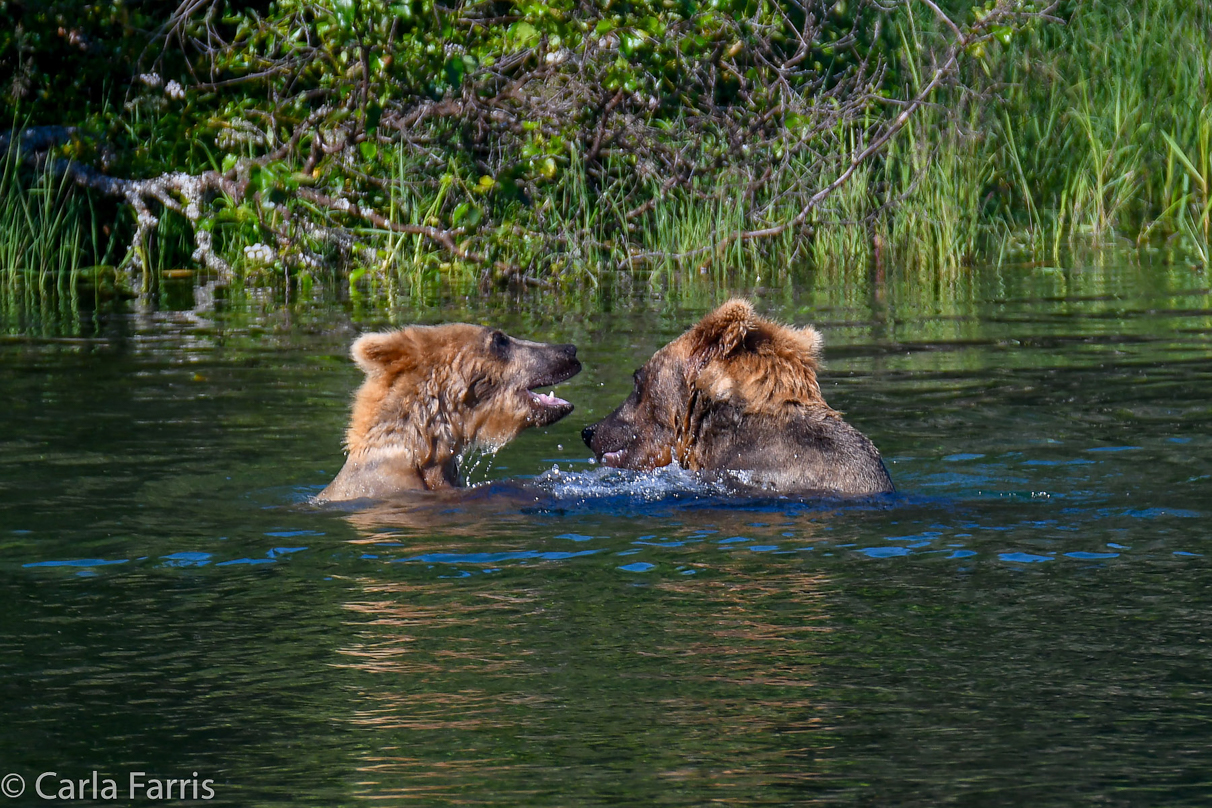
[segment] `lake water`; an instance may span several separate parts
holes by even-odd
[[[113,778],[126,805],[130,774],[211,782],[214,805],[354,805],[1208,805],[1212,795],[1212,302],[1207,274],[1184,266],[1119,265],[974,269],[947,283],[870,286],[865,278],[748,290],[766,314],[819,327],[826,339],[825,397],[882,449],[899,494],[876,501],[725,501],[678,472],[634,477],[594,467],[577,433],[622,400],[634,368],[728,293],[617,296],[581,308],[548,303],[540,291],[488,305],[372,306],[366,298],[288,304],[256,291],[192,308],[189,287],[168,287],[159,305],[7,310],[0,346],[0,774],[20,773],[28,788],[13,804],[43,804],[34,786],[59,794],[60,779]],[[360,377],[344,353],[359,330],[445,318],[486,322],[529,338],[576,343],[586,370],[559,389],[578,409],[554,428],[533,431],[469,471],[473,483],[530,478],[538,496],[497,481],[467,493],[365,512],[318,510],[305,504],[338,471],[348,400]]]

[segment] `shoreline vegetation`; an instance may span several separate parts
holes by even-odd
[[[974,261],[1052,265],[1089,250],[1140,250],[1159,260],[1205,267],[1212,254],[1212,7],[1173,0],[951,3],[643,0],[629,3],[300,0],[237,4],[223,0],[191,0],[159,12],[137,2],[0,2],[0,105],[10,125],[0,128],[0,281],[7,307],[44,304],[47,296],[154,294],[166,277],[190,276],[213,285],[279,285],[300,298],[321,287],[424,289],[438,285],[474,294],[514,286],[577,292],[626,283],[689,286],[782,280],[801,270],[843,285],[856,274],[895,272],[934,287],[955,282]]]

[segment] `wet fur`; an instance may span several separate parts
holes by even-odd
[[[580,371],[574,346],[543,344],[514,339],[495,330],[470,324],[448,324],[436,326],[411,326],[398,331],[363,335],[353,344],[350,355],[367,376],[354,398],[350,424],[346,434],[347,461],[337,477],[315,500],[321,502],[385,498],[401,491],[448,488],[459,484],[458,458],[472,447],[499,449],[529,426],[545,426],[565,416],[573,407],[541,407],[526,392],[530,388],[558,383]]]
[[[677,462],[686,469],[702,472],[743,472],[752,486],[784,493],[870,494],[894,490],[876,447],[824,402],[817,377],[822,338],[813,327],[790,327],[758,317],[747,301],[733,299],[702,319],[699,323],[656,353],[637,373],[632,395],[608,417],[585,430],[582,436],[601,461],[627,468],[647,470]]]

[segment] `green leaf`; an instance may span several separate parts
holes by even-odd
[[[1202,191],[1207,194],[1207,179],[1198,170],[1182,148],[1171,136],[1170,134],[1163,131],[1161,134],[1169,146],[1173,154],[1183,165],[1189,174],[1199,185]]]
[[[357,7],[355,0],[330,0],[333,4],[333,11],[340,22],[344,25],[350,28],[354,27]]]
[[[451,216],[451,225],[456,226],[463,225],[469,227],[475,227],[482,219],[483,215],[483,211],[478,207],[469,202],[463,202],[455,208]]]
[[[527,48],[536,46],[539,42],[541,38],[538,30],[530,23],[523,21],[519,21],[511,25],[508,31],[507,37],[507,41],[518,48]]]
[[[269,165],[265,166],[255,166],[250,172],[250,184],[258,190],[265,193],[271,190],[276,186],[277,178],[275,171]]]
[[[383,109],[380,104],[372,102],[366,106],[365,130],[369,133],[374,131],[378,126],[382,116]]]
[[[467,71],[467,66],[462,56],[455,56],[447,60],[444,67],[447,83],[457,90],[461,84]]]

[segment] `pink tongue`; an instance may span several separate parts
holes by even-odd
[[[568,402],[551,394],[531,392],[531,395],[541,404],[545,406],[560,406],[567,405]]]

